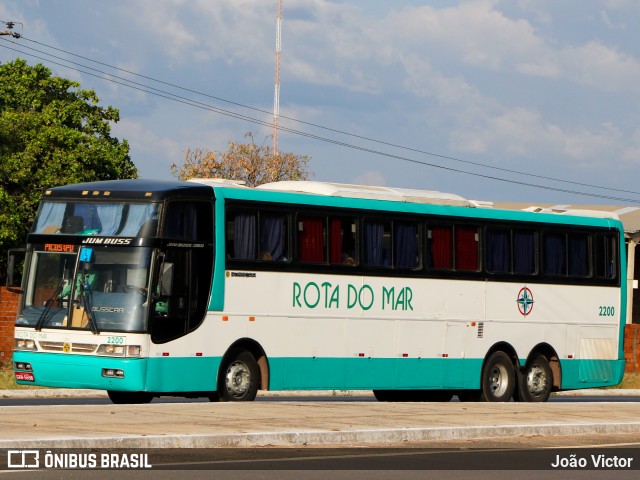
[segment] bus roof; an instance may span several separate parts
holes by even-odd
[[[175,181],[132,179],[90,182],[51,188],[46,191],[44,198],[115,199],[158,201],[167,198],[195,196],[202,197],[213,197],[214,189],[226,190],[233,197],[242,198],[259,197],[273,201],[276,197],[303,194],[310,200],[314,197],[318,199],[318,203],[338,205],[339,199],[352,199],[363,209],[368,200],[397,203],[400,210],[413,209],[410,205],[429,205],[435,208],[460,207],[464,208],[456,213],[447,209],[448,214],[487,217],[518,215],[520,219],[532,220],[540,214],[537,221],[550,221],[554,216],[559,224],[568,221],[559,218],[570,216],[576,217],[571,223],[580,223],[577,217],[590,218],[597,222],[601,220],[620,220],[615,212],[583,208],[548,208],[517,204],[496,204],[492,202],[468,200],[458,195],[436,191],[313,181],[284,181],[265,184],[250,189],[241,181],[213,178],[195,178],[188,181]],[[470,208],[478,212],[465,214],[463,211]],[[498,212],[513,212],[508,214]]]
[[[168,196],[187,196],[193,194],[200,196],[212,196],[212,191],[210,187],[193,183],[176,181],[131,179],[121,179],[73,184],[51,188],[46,190],[43,198],[77,198],[85,199],[89,198],[98,200],[102,198],[133,200],[161,200]]]
[[[474,207],[474,203],[457,195],[435,191],[360,185],[312,181],[283,181],[265,184],[258,187],[258,189],[305,193],[329,196],[382,200],[417,203]]]

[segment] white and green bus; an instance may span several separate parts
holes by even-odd
[[[16,380],[19,384],[107,390],[114,403],[145,403],[158,396],[208,397],[212,400],[252,401],[259,390],[372,390],[380,401],[448,401],[456,394],[461,401],[545,401],[552,391],[614,385],[621,381],[624,369],[623,338],[627,297],[622,223],[613,215],[591,212],[556,213],[500,210],[453,195],[428,191],[309,182],[279,182],[252,188],[221,179],[177,182],[123,180],[56,187],[46,191],[28,239],[13,357]]]

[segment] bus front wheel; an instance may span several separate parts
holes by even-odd
[[[509,356],[500,350],[490,355],[485,364],[482,370],[481,384],[482,400],[489,402],[509,402],[513,396],[515,391],[516,381],[515,368]]]
[[[260,372],[259,368],[252,354],[245,350],[240,350],[235,352],[231,352],[226,358],[221,370],[220,395],[222,401],[253,401],[257,394],[259,384]]]

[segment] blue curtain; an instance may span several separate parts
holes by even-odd
[[[154,219],[157,213],[157,206],[149,204],[130,204],[129,207],[126,219],[125,224],[119,234],[119,236],[136,236],[142,226],[146,221]]]
[[[493,273],[506,273],[510,272],[510,237],[509,230],[487,229],[485,236],[486,250],[486,270]]]
[[[273,261],[281,261],[286,260],[285,241],[286,238],[285,233],[286,217],[282,215],[278,215],[262,214],[260,218],[260,250],[261,254],[268,253]]]
[[[535,251],[535,235],[533,232],[521,231],[514,231],[514,273],[519,274],[535,274],[535,262],[536,258]]]
[[[365,224],[364,239],[364,263],[368,265],[380,266],[384,265],[383,250],[383,245],[384,225],[381,223],[375,223],[369,222]]]
[[[100,231],[102,229],[102,225],[99,217],[97,209],[95,204],[78,203],[75,206],[73,215],[82,217],[83,221],[84,229],[89,230],[96,230]]]
[[[105,204],[107,205],[97,205],[97,210],[102,226],[101,235],[112,235],[116,234],[117,230],[120,225],[124,208],[122,204],[111,205]]]
[[[417,226],[412,223],[404,223],[396,222],[394,225],[394,234],[393,238],[394,244],[395,266],[399,268],[416,268],[418,264]]]
[[[36,227],[34,233],[42,233],[46,227],[56,227],[61,228],[63,225],[63,218],[66,207],[66,203],[44,202],[38,215]]]
[[[586,276],[589,274],[588,239],[586,235],[569,235],[568,242],[568,260],[569,276]]]
[[[256,229],[255,214],[237,214],[234,221],[234,227],[233,258],[238,259],[255,259],[256,257],[255,249],[256,241]]]
[[[566,274],[565,262],[566,258],[565,249],[565,235],[560,233],[548,233],[544,235],[543,246],[543,271],[545,274],[556,275],[561,275]]]

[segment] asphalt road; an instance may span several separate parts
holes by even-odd
[[[640,427],[620,435],[615,431],[602,434],[595,429],[588,434],[568,435],[519,434],[509,437],[475,438],[459,438],[391,444],[370,444],[363,449],[344,443],[339,447],[328,445],[312,448],[300,443],[289,448],[260,447],[248,448],[210,448],[136,449],[149,455],[151,469],[106,470],[66,469],[13,469],[0,471],[4,478],[29,479],[99,479],[120,476],[130,479],[174,480],[178,477],[185,480],[204,478],[286,480],[345,479],[372,480],[391,478],[399,480],[425,478],[478,480],[502,478],[533,479],[635,479],[640,477]],[[393,416],[399,428],[410,428],[415,417],[422,413],[422,424],[431,421],[449,423],[442,419],[448,415],[452,424],[473,425],[507,410],[512,412],[502,418],[519,417],[529,411],[543,423],[545,412],[558,411],[558,418],[573,419],[578,423],[587,422],[588,412],[606,412],[604,416],[614,422],[614,412],[621,410],[629,411],[632,422],[637,408],[628,402],[638,402],[640,396],[576,396],[554,397],[549,405],[522,404],[507,406],[484,404],[418,405],[380,404],[369,396],[319,396],[305,397],[259,397],[264,406],[212,404],[210,408],[193,399],[191,410],[181,410],[178,398],[155,399],[152,405],[132,408],[123,405],[101,410],[100,405],[111,405],[106,397],[64,398],[6,398],[0,400],[0,413],[8,423],[20,424],[20,419],[25,419],[24,430],[43,431],[46,419],[53,423],[48,431],[55,432],[67,424],[69,428],[60,432],[62,436],[70,434],[76,429],[63,418],[74,419],[81,424],[80,413],[103,425],[111,421],[116,428],[138,421],[142,425],[151,421],[167,422],[169,418],[184,419],[185,433],[195,432],[208,418],[212,428],[220,429],[227,413],[244,413],[246,418],[236,417],[230,424],[256,425],[259,420],[277,426],[286,418],[299,418],[295,424],[299,428],[302,421],[312,423],[314,417],[327,419],[320,426],[332,421],[341,413],[353,416],[349,423],[355,422],[359,409],[374,410],[379,414],[370,425],[380,426],[383,418]],[[604,457],[633,459],[628,466],[593,470],[586,468],[557,470],[552,465],[560,459],[573,456],[587,459]],[[46,443],[42,446],[58,455],[76,452],[86,453],[119,452],[111,448],[57,449],[56,445]],[[73,418],[65,405],[85,405]],[[290,414],[280,419],[273,416],[282,409],[290,409]],[[39,420],[31,419],[29,404],[41,415]],[[0,460],[6,458],[7,449],[0,449]],[[165,409],[172,409],[171,415],[160,417]],[[296,411],[301,409],[308,413],[296,416]],[[363,402],[360,407],[352,402]],[[16,402],[12,408],[7,402]]]

